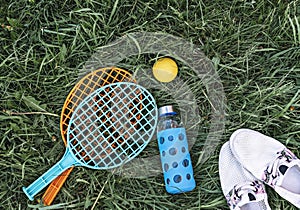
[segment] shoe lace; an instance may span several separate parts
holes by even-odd
[[[268,166],[264,172],[264,174],[263,181],[273,187],[275,186],[277,182],[281,175],[279,170],[279,166],[284,162],[290,163],[295,157],[295,155],[289,150],[285,148],[285,149],[279,152],[277,152],[277,156],[275,160],[270,164]]]
[[[247,182],[245,183],[240,185],[236,185],[235,189],[235,193],[239,199],[240,198],[241,198],[243,194],[248,193],[250,191],[256,191],[255,184],[252,182]]]
[[[244,194],[248,194],[250,192],[254,192],[255,195],[259,190],[259,189],[263,189],[262,185],[257,181],[252,181],[254,182],[246,182],[242,184],[236,185],[233,188],[228,194],[227,197],[226,195],[228,205],[233,207],[234,209],[242,199],[242,198]]]

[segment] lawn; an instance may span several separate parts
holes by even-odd
[[[0,171],[0,209],[194,209],[229,209],[222,193],[218,172],[218,162],[219,150],[235,130],[241,128],[250,128],[275,138],[288,147],[299,157],[300,136],[300,0],[216,0],[212,1],[202,0],[181,1],[169,0],[132,1],[128,0],[104,1],[89,0],[61,1],[55,0],[43,1],[33,0],[1,1],[0,8]],[[197,128],[193,134],[195,138],[190,151],[194,165],[194,174],[197,186],[192,192],[176,195],[170,195],[165,191],[162,173],[156,171],[151,175],[137,178],[125,176],[103,170],[93,170],[81,167],[75,168],[54,201],[52,206],[44,207],[41,200],[44,191],[35,196],[35,201],[28,201],[21,188],[30,184],[63,156],[64,146],[60,133],[60,113],[66,97],[75,84],[87,61],[102,47],[126,35],[139,32],[146,33],[158,32],[174,36],[193,44],[198,47],[211,62],[221,82],[223,116],[221,133],[216,136],[214,149],[205,151],[205,141],[211,133],[211,125],[214,121],[215,105],[207,95],[211,92],[204,83],[196,77],[188,63],[178,59],[179,71],[178,78],[186,85],[173,87],[172,92],[155,88],[151,90],[159,105],[173,102],[178,97],[187,95],[187,90],[193,94],[197,112],[196,119],[183,118],[188,130]],[[114,65],[128,70],[140,80],[138,72],[151,68],[157,58],[164,55],[158,52],[127,56]],[[286,209],[293,210],[297,208],[282,198],[271,188],[267,187],[268,197],[271,208],[281,210]],[[145,157],[158,154],[157,143],[154,139],[140,156]],[[184,96],[178,103],[190,103]]]

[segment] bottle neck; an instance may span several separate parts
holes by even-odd
[[[173,116],[177,114],[176,112],[169,112],[167,113],[162,114],[158,117],[170,116]]]
[[[176,112],[167,112],[169,113],[164,113],[160,115],[157,127],[157,132],[168,129],[184,127],[183,126],[181,122],[179,117]]]

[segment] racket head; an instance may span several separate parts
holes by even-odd
[[[102,68],[91,72],[87,74],[77,82],[66,98],[61,114],[60,123],[60,129],[62,138],[66,146],[67,143],[67,133],[69,122],[73,112],[76,108],[84,99],[84,98],[97,89],[108,84],[119,82],[137,82],[133,78],[131,73],[123,69],[115,67],[109,67],[105,68]]]
[[[80,165],[95,169],[109,169],[117,167],[129,161],[138,155],[147,145],[154,135],[156,128],[158,115],[156,103],[152,95],[143,87],[134,83],[126,82],[119,82],[104,86],[96,90],[84,99],[75,110],[70,120],[68,127],[67,138],[68,146],[74,158],[77,159]]]

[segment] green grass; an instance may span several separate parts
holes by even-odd
[[[300,98],[299,94],[300,80],[300,1],[270,0],[251,1],[245,0],[186,1],[154,0],[148,2],[123,0],[115,1],[53,1],[22,0],[18,1],[2,1],[0,5],[0,173],[0,209],[91,209],[95,203],[97,209],[228,209],[220,187],[218,172],[218,153],[222,144],[228,140],[232,132],[239,128],[248,127],[274,137],[286,145],[300,157],[299,149],[300,145]],[[211,59],[222,80],[226,97],[226,127],[217,149],[204,164],[194,165],[195,177],[198,187],[191,193],[171,196],[164,191],[162,175],[143,179],[132,179],[112,174],[106,171],[96,171],[84,168],[76,167],[51,207],[42,207],[37,200],[30,203],[20,188],[29,184],[44,172],[60,158],[64,148],[59,129],[59,116],[65,98],[77,80],[78,71],[97,49],[125,34],[139,31],[152,32],[159,31],[178,36],[197,44],[209,59]],[[206,97],[198,92],[198,103],[201,116],[198,138],[191,152],[195,164],[200,157],[203,140],[206,136],[210,122],[211,107]],[[120,65],[133,71],[153,64],[156,55],[125,59]],[[297,209],[276,194],[272,189],[267,188],[272,209]],[[205,90],[198,81],[189,86]],[[154,142],[147,152],[157,153]],[[189,81],[187,74],[181,73],[184,80]],[[42,192],[35,197],[40,200]],[[157,98],[163,102],[171,99],[165,99]]]

